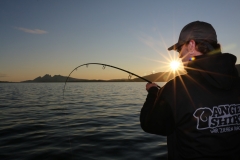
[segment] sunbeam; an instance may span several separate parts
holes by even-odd
[[[171,71],[175,71],[179,69],[180,63],[181,62],[177,61],[173,60],[175,61],[170,62],[170,68],[173,70]]]

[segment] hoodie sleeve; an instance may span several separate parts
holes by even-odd
[[[159,98],[158,95],[158,88],[154,87],[153,87],[149,89],[147,97],[145,102],[141,110],[140,116],[140,120],[141,126],[144,131],[149,133],[161,135],[166,136],[172,133],[174,128],[174,120],[172,112],[170,107],[166,101],[160,96]]]

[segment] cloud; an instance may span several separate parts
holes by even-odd
[[[45,34],[49,32],[43,30],[37,29],[30,29],[19,27],[15,27],[15,29],[20,30],[27,33],[36,34]]]
[[[7,75],[3,73],[0,73],[0,78],[4,78],[8,76]]]

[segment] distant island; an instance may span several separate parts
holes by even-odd
[[[67,81],[68,82],[143,82],[145,81],[139,78],[127,79],[112,79],[108,80],[94,79],[80,79],[69,77]],[[67,78],[67,76],[57,75],[52,76],[48,74],[47,74],[42,77],[40,76],[32,80],[21,81],[24,83],[41,82],[65,82]],[[145,76],[142,77],[150,81],[159,82],[166,82],[176,76],[176,75],[170,72],[159,72],[157,73]],[[182,75],[185,72],[181,72]]]
[[[10,83],[12,82],[6,81],[0,81],[0,83]]]
[[[145,76],[142,77],[152,82],[166,82],[178,75],[171,72],[159,72],[157,73]],[[80,79],[69,77],[67,82],[143,82],[145,81],[139,78],[127,79],[113,79],[109,80],[91,79]],[[47,74],[42,77],[40,76],[32,80],[28,80],[20,82],[22,83],[26,83],[43,82],[65,82],[67,78],[67,76],[57,75],[52,76],[48,74]],[[237,64],[236,67],[238,71],[238,72],[240,76],[240,64]],[[12,82],[4,81],[0,81],[0,83],[10,83]],[[181,74],[185,74],[185,72],[183,71],[179,73]]]

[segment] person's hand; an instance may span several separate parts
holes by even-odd
[[[151,87],[155,87],[159,86],[155,83],[147,83],[146,86],[146,90],[148,91]]]

